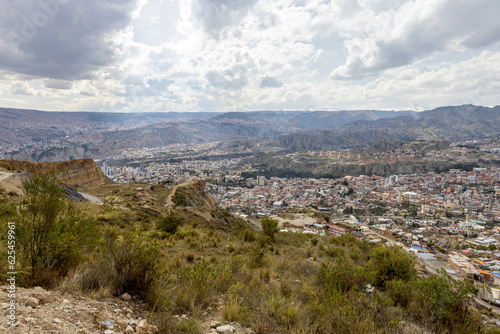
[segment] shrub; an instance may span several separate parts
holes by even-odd
[[[246,228],[243,232],[243,240],[246,242],[254,242],[256,238],[254,232],[247,229]]]
[[[264,253],[260,250],[254,250],[250,255],[250,262],[249,264],[251,268],[259,268],[265,266],[267,262]]]
[[[13,205],[7,203],[5,204],[0,204],[0,218],[12,216],[16,214],[16,207]]]
[[[177,281],[178,285],[177,290],[177,295],[175,300],[177,308],[181,311],[190,311],[191,313],[195,313],[201,309],[203,309],[212,304],[213,300],[212,295],[215,291],[215,280],[217,276],[213,268],[210,267],[208,261],[203,261],[199,264],[195,264],[192,268],[185,268],[179,271],[177,275]]]
[[[318,279],[319,285],[325,288],[327,294],[331,293],[334,290],[345,293],[353,289],[358,290],[364,289],[368,283],[370,283],[372,279],[372,275],[368,268],[364,267],[350,265],[346,260],[340,260],[339,264],[331,265],[323,264],[319,270],[318,275]]]
[[[467,304],[473,299],[472,294],[476,288],[466,281],[458,281],[449,276],[443,269],[442,276],[436,275],[431,275],[426,279],[411,281],[410,288],[411,296],[414,303],[413,307],[417,307],[420,311],[415,314],[424,314],[430,320],[432,320],[443,328],[455,328],[452,332],[460,329],[463,332],[467,332],[465,325],[471,330],[477,329],[477,325],[467,309]]]
[[[84,269],[82,280],[82,290],[97,290],[106,288],[114,294],[119,295],[127,292],[146,297],[152,290],[158,270],[159,258],[160,254],[157,247],[156,241],[151,241],[145,242],[138,234],[126,233],[120,236],[116,229],[108,228],[104,233],[104,238],[100,244],[98,256],[91,264]]]
[[[172,234],[175,234],[180,226],[181,226],[183,222],[182,218],[173,213],[171,213],[166,216],[159,222],[158,223],[158,229],[164,232]]]
[[[374,251],[374,255],[372,263],[375,271],[375,284],[380,287],[384,287],[387,282],[396,279],[400,279],[406,281],[412,280],[416,277],[415,260],[409,255],[398,248],[394,247],[390,248],[386,247],[377,247]]]
[[[62,187],[58,182],[53,171],[51,174],[43,175],[35,174],[23,182],[25,195],[26,205],[20,212],[18,228],[18,239],[22,254],[19,258],[22,270],[26,272],[25,280],[26,285],[53,285],[52,280],[59,275],[65,275],[71,267],[77,263],[82,254],[93,247],[96,233],[95,224],[92,219],[83,215],[75,206],[74,202],[66,198]]]
[[[264,234],[270,237],[274,240],[274,235],[279,231],[278,228],[278,221],[270,218],[265,218],[260,221],[263,231]]]

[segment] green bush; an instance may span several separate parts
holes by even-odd
[[[13,217],[16,213],[16,208],[14,205],[7,203],[3,204],[0,204],[0,218],[2,218]]]
[[[412,300],[414,304],[412,306],[420,310],[426,316],[428,320],[433,320],[440,328],[451,330],[455,332],[459,330],[464,333],[477,331],[477,319],[473,318],[467,308],[468,303],[473,299],[472,293],[475,291],[475,287],[466,281],[457,281],[450,276],[443,270],[440,275],[431,275],[426,279],[416,280],[410,283],[410,289]]]
[[[379,287],[384,287],[387,282],[396,279],[400,279],[406,281],[410,281],[416,277],[415,260],[409,255],[404,252],[400,249],[395,247],[390,248],[386,247],[378,247],[374,249],[373,256],[372,266],[375,272],[375,284]]]
[[[216,285],[215,284],[217,276],[215,271],[206,260],[199,264],[195,264],[192,268],[184,268],[177,273],[177,286],[175,300],[176,307],[182,312],[187,311],[194,313],[211,305],[214,301],[214,297]]]
[[[153,290],[159,267],[158,268],[160,254],[155,240],[144,240],[140,235],[127,232],[121,235],[116,228],[109,228],[104,231],[102,240],[99,246],[98,254],[89,265],[85,266],[82,271],[81,286],[82,290],[95,290],[106,289],[115,295],[120,295],[126,292],[139,295],[144,298],[148,298],[151,293],[155,293]]]
[[[355,266],[342,259],[336,264],[325,264],[323,263],[318,273],[318,279],[319,285],[325,288],[326,295],[330,293],[334,290],[345,293],[351,290],[360,290],[365,289],[367,284],[372,282],[373,276],[371,272],[367,267]]]
[[[247,229],[246,228],[243,232],[243,240],[246,242],[254,242],[256,238],[256,237],[254,232]]]
[[[20,212],[17,232],[21,253],[19,257],[22,270],[25,274],[23,282],[28,285],[38,285],[49,286],[54,284],[53,280],[58,276],[65,275],[71,267],[76,265],[82,254],[93,248],[96,234],[96,225],[92,219],[82,214],[76,207],[72,200],[66,199],[64,190],[55,177],[55,173],[44,175],[35,174],[23,182],[25,194],[26,205]]]
[[[278,226],[278,221],[270,218],[265,218],[261,220],[260,221],[263,231],[264,234],[270,237],[274,240],[274,235],[279,231]]]
[[[173,213],[170,213],[161,220],[158,223],[158,229],[161,231],[172,234],[175,234],[180,226],[183,224],[183,219],[179,216]]]

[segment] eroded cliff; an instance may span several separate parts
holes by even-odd
[[[85,187],[90,187],[114,183],[103,174],[101,170],[92,159],[77,159],[79,160],[52,162],[54,163],[44,162],[38,162],[11,160],[0,160],[0,168],[3,168],[7,170],[27,172],[28,173],[48,173],[53,169],[58,173],[60,173],[63,182],[70,185]]]

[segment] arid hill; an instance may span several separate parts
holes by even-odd
[[[37,162],[10,160],[0,160],[0,168],[13,171],[18,171],[30,173],[48,173],[53,169],[62,174],[62,181],[70,185],[85,187],[91,187],[113,183],[110,179],[106,177],[92,159],[78,159],[80,160],[64,161],[50,163],[46,162]]]

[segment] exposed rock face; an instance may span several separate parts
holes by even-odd
[[[76,185],[84,187],[91,187],[100,185],[113,183],[110,179],[106,177],[92,159],[81,159],[77,160],[56,162],[52,163],[44,162],[16,161],[18,160],[0,160],[0,168],[25,172],[30,173],[48,173],[53,169],[54,169],[62,174],[62,181],[70,185]]]
[[[255,157],[244,160],[243,163],[252,163],[262,173],[269,176],[288,177],[341,177],[347,175],[370,175],[389,176],[395,174],[429,173],[429,172],[438,173],[455,168],[467,170],[472,170],[473,167],[482,166],[488,166],[483,162],[475,163],[467,162],[461,163],[450,161],[438,161],[434,162],[426,161],[402,161],[389,162],[347,163],[330,163],[320,160],[300,161],[296,161],[291,157],[278,155],[274,156],[269,154]]]
[[[207,193],[205,189],[206,187],[206,182],[202,180],[196,180],[183,184],[182,184],[176,189],[172,199],[176,206],[203,206],[211,208],[216,208],[216,202],[215,198]]]

